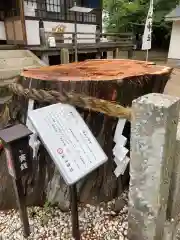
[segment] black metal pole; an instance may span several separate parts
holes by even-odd
[[[28,237],[30,234],[30,230],[28,216],[27,212],[25,199],[24,192],[22,184],[22,182],[21,178],[16,180],[16,179],[13,178],[13,183],[16,196],[17,203],[19,210],[21,220],[23,225],[23,229],[24,237]]]
[[[77,40],[77,12],[75,12],[75,24],[74,22],[75,29],[75,62],[78,62],[78,48],[77,43],[78,45]]]
[[[39,30],[40,44],[42,47],[46,47],[47,46],[46,37],[44,25],[44,23],[42,19],[40,19],[39,22]]]
[[[78,206],[77,191],[76,184],[75,184],[71,186],[70,186],[71,202],[71,206],[72,222],[72,234],[74,239],[76,240],[80,240],[79,222],[78,215]]]

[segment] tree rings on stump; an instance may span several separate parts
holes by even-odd
[[[131,105],[133,100],[141,96],[152,92],[163,93],[166,84],[170,76],[172,69],[164,66],[158,66],[148,63],[142,61],[113,59],[115,60],[88,60],[83,62],[73,63],[55,66],[51,66],[25,70],[22,72],[22,76],[26,78],[22,83],[24,87],[27,87],[29,80],[32,79],[31,87],[36,87],[36,89],[52,90],[60,92],[73,92],[96,98],[115,102],[126,107]],[[113,158],[112,150],[114,146],[113,137],[118,118],[113,117],[109,117],[103,114],[77,108],[80,113],[108,156],[108,162],[88,176],[79,184],[79,198],[81,202],[102,201],[110,200],[115,197],[119,196],[128,182],[128,169],[125,174],[117,179],[114,174],[115,166]],[[128,139],[127,147],[129,148],[130,144],[130,124],[128,121],[123,133]]]

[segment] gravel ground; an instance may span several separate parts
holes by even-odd
[[[106,204],[102,203],[98,206],[87,205],[83,206],[79,206],[79,219],[80,223],[81,239],[84,240],[128,240],[127,235],[128,224],[127,219],[127,214],[128,208],[126,204],[119,213],[116,213],[115,200],[114,200]],[[69,240],[73,239],[71,233],[71,213],[63,213],[56,207],[45,207],[43,208],[35,207],[28,209],[30,225],[31,229],[31,234],[28,240],[32,239],[45,240]],[[20,221],[18,211],[13,210],[6,212],[0,212],[0,235],[3,240],[23,240],[21,223]],[[123,195],[122,199],[127,202],[127,191]]]

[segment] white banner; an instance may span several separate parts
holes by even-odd
[[[150,0],[150,6],[147,17],[146,21],[146,25],[145,26],[143,38],[142,43],[142,50],[149,50],[151,49],[152,35],[152,30],[153,14],[153,0]]]

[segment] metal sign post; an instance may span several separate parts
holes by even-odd
[[[101,165],[107,161],[107,157],[97,141],[80,115],[74,107],[67,104],[58,103],[53,105],[31,111],[27,114],[30,121],[35,129],[41,140],[60,172],[66,183],[70,186],[71,200],[72,224],[72,235],[76,240],[80,240],[80,236],[78,214],[78,204],[76,183],[81,179],[96,169]]]
[[[30,234],[30,229],[28,216],[26,207],[26,203],[25,199],[23,186],[22,184],[22,180],[20,178],[16,180],[16,179],[13,178],[13,184],[15,192],[17,204],[19,210],[20,216],[21,221],[23,225],[23,231],[24,237],[28,237]]]
[[[77,26],[77,14],[78,12],[83,13],[89,13],[94,9],[90,8],[82,7],[76,5],[76,2],[74,2],[74,6],[68,10],[71,11],[75,13],[75,22],[74,24],[75,28],[74,26],[75,34],[75,41],[74,46],[75,44],[74,48],[76,49],[74,49],[75,53],[75,62],[78,62],[78,49],[77,34],[78,33]]]
[[[78,210],[78,206],[77,191],[76,184],[72,184],[74,185],[70,186],[71,202],[71,207],[72,223],[72,234],[74,239],[76,240],[80,240],[80,236],[79,223]]]
[[[9,173],[12,177],[17,203],[17,205],[19,209],[20,216],[23,226],[23,232],[25,237],[28,237],[30,234],[30,230],[28,216],[26,206],[25,192],[23,188],[22,179],[22,177],[30,172],[32,167],[31,162],[28,142],[29,138],[29,136],[31,133],[28,128],[21,124],[19,124],[12,127],[7,128],[0,131],[0,138],[3,144],[6,156],[7,164]]]

